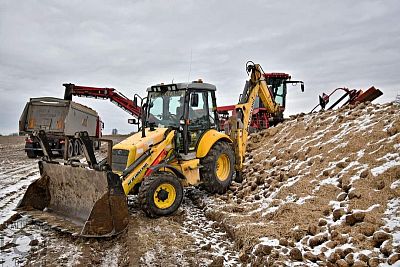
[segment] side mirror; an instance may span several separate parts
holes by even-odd
[[[138,97],[134,96],[134,101],[133,101],[136,107],[137,106],[138,106],[137,102],[137,98]]]
[[[304,83],[301,83],[301,91],[304,92]]]
[[[136,124],[136,122],[137,124],[136,119],[132,118],[134,119],[128,119],[128,124]]]
[[[198,107],[199,101],[199,95],[197,93],[193,93],[191,96],[191,102],[190,100],[191,107]]]

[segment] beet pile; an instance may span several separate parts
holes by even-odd
[[[330,266],[377,266],[381,263],[400,264],[400,107],[392,103],[381,105],[368,103],[355,106],[349,106],[333,111],[297,115],[276,127],[250,135],[244,180],[241,184],[234,183],[226,194],[206,203],[206,215],[218,222],[231,236],[240,252],[240,262],[262,267],[269,264],[297,266],[318,266],[322,264]]]

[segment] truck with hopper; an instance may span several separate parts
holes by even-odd
[[[96,111],[84,105],[68,100],[50,97],[43,97],[39,98],[31,98],[26,104],[19,121],[19,131],[20,135],[26,135],[25,146],[25,150],[29,158],[35,158],[44,155],[37,134],[41,129],[46,133],[49,147],[55,155],[63,156],[65,159],[82,154],[82,143],[75,137],[75,133],[84,131],[87,132],[93,142],[95,148],[99,149],[100,145],[99,138],[101,138],[104,125]]]

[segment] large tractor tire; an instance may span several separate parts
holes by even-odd
[[[201,179],[206,190],[211,193],[219,193],[221,194],[226,192],[230,184],[231,184],[234,172],[234,160],[235,162],[234,150],[229,143],[220,141],[213,145],[213,146],[205,157],[200,160],[201,165],[204,166],[200,170]]]
[[[171,214],[175,212],[179,207],[183,199],[183,187],[181,183],[176,176],[170,173],[166,172],[159,172],[157,173],[152,173],[149,177],[145,178],[140,187],[138,197],[141,208],[145,212],[147,216],[154,218],[155,217],[166,216]]]

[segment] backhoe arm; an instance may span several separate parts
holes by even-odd
[[[243,168],[243,164],[246,150],[247,142],[254,104],[257,97],[259,97],[267,111],[272,114],[279,111],[279,106],[275,101],[272,93],[268,87],[266,80],[263,74],[264,73],[260,65],[249,61],[246,68],[250,78],[246,83],[244,91],[239,103],[235,107],[237,118],[233,118],[233,123],[231,123],[231,137],[235,144],[236,164],[235,168],[238,176]]]

